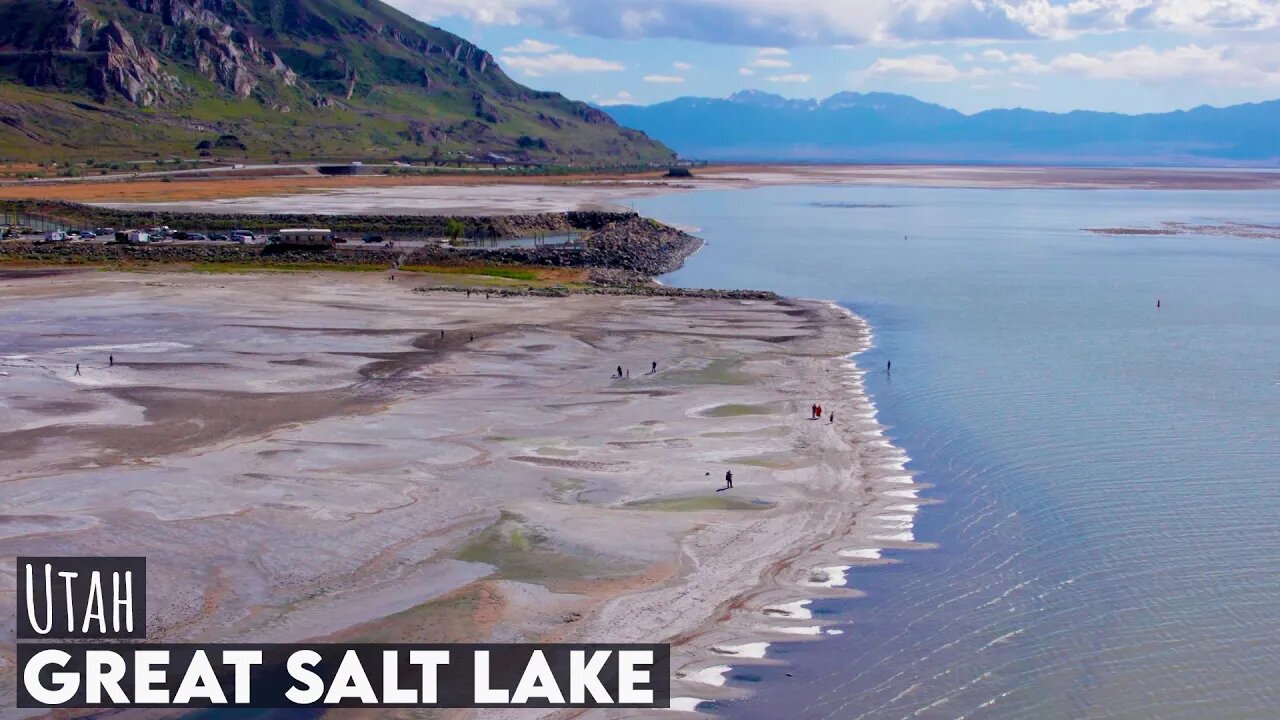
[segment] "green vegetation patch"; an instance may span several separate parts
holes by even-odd
[[[754,511],[771,509],[775,504],[759,500],[745,500],[721,493],[715,495],[675,498],[655,499],[635,501],[625,504],[624,508],[650,511],[669,512],[735,511]]]
[[[754,376],[743,372],[739,369],[741,362],[733,359],[714,359],[702,368],[687,370],[678,369],[664,372],[657,378],[662,384],[673,385],[749,385],[755,380]]]
[[[728,462],[740,465],[779,470],[796,469],[814,464],[814,459],[785,453],[769,453],[758,455],[733,458]]]
[[[401,267],[402,271],[438,274],[459,274],[498,278],[530,282],[540,280],[539,271],[532,269],[498,267],[468,266],[407,265],[406,265]]]
[[[778,414],[780,408],[775,404],[769,403],[765,404],[724,404],[705,410],[701,414],[706,417],[724,418],[735,417]]]
[[[700,437],[711,438],[731,438],[754,437],[780,437],[788,435],[791,431],[788,426],[777,425],[755,430],[743,431],[724,431],[703,433]]]
[[[551,537],[543,530],[529,524],[517,514],[504,511],[499,520],[472,538],[455,556],[458,560],[488,564],[497,568],[497,576],[504,579],[544,583],[551,580],[579,577],[590,570],[583,558],[557,550]]]
[[[378,264],[303,263],[283,263],[277,264],[263,263],[211,262],[200,262],[191,265],[191,270],[198,272],[219,273],[282,272],[382,272],[388,269],[386,265]],[[176,269],[165,264],[164,270]]]

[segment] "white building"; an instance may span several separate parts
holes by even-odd
[[[327,247],[333,245],[333,232],[329,229],[282,229],[277,234],[279,244],[297,246],[306,246]]]

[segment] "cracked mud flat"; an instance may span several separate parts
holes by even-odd
[[[504,299],[416,293],[380,277],[83,273],[0,279],[0,552],[15,555],[146,555],[150,640],[286,642],[319,639],[382,641],[675,641],[676,695],[708,691],[706,667],[723,664],[725,650],[799,632],[797,623],[764,608],[847,590],[814,585],[812,568],[851,563],[837,554],[862,533],[857,518],[903,498],[876,494],[891,446],[877,438],[872,411],[845,356],[866,342],[861,322],[820,303],[591,296]],[[0,568],[0,694],[12,698],[14,579],[9,565]],[[817,400],[840,413],[835,426],[808,420],[808,406]],[[718,494],[726,468],[734,471],[736,489]],[[631,370],[630,380],[610,377],[618,364]]]

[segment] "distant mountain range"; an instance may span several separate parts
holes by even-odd
[[[723,99],[687,97],[649,106],[624,105],[607,108],[620,123],[643,131],[692,159],[737,160],[907,162],[1202,165],[1280,165],[1280,101],[1142,115],[1081,111],[1054,113],[1021,109],[1000,109],[968,114],[899,94],[844,92],[823,100],[796,100],[758,91],[744,91]]]
[[[0,0],[0,162],[133,159],[155,156],[277,158],[485,158],[490,153],[529,162],[621,165],[671,161],[672,151],[638,132],[618,126],[606,112],[555,93],[531,90],[508,78],[489,53],[458,36],[418,21],[378,0]]]

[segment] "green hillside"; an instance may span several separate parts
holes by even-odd
[[[415,20],[377,0],[0,0],[0,161],[105,160],[174,155],[275,159],[346,158],[483,159],[488,152],[522,161],[614,166],[669,161],[672,151],[639,132],[620,127],[605,113],[555,93],[532,91],[509,78],[487,52],[454,35]]]

